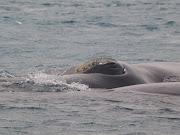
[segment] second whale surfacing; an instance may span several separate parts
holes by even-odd
[[[180,63],[168,62],[152,63],[134,64],[130,64],[109,58],[101,58],[99,59],[91,60],[79,66],[76,66],[65,69],[59,74],[53,77],[57,80],[61,81],[66,81],[66,83],[70,84],[74,82],[83,84],[87,85],[91,88],[102,88],[107,89],[124,90],[129,89],[137,91],[152,93],[168,94],[175,95],[180,95]],[[15,82],[18,81],[23,81],[24,78],[13,78],[5,79],[1,78],[0,82],[7,81]],[[51,74],[52,70],[46,70],[44,73]]]

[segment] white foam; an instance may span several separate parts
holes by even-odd
[[[50,75],[45,73],[39,72],[38,72],[34,74],[29,74],[29,76],[30,80],[31,80],[37,85],[44,85],[50,88],[50,87],[55,89],[51,91],[61,91],[68,90],[83,91],[90,91],[90,89],[87,85],[73,82],[73,83],[70,84],[66,83],[66,81],[62,79],[61,81],[58,76],[58,80],[56,75]]]
[[[21,24],[23,23],[19,21],[15,21],[16,23]]]

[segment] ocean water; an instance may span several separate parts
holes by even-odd
[[[124,61],[130,63],[157,62],[180,62],[180,0],[174,0],[96,0],[28,0],[0,0],[0,77],[13,77],[40,71],[44,69],[55,68],[59,68],[81,64],[89,60],[102,57],[110,57],[120,61]],[[53,135],[57,134],[70,135],[108,135],[180,135],[180,98],[177,96],[150,94],[128,91],[121,91],[101,89],[89,89],[86,85],[74,84],[71,85],[63,84],[59,86],[43,74],[41,74],[35,78],[40,80],[37,84],[11,84],[5,83],[0,85],[0,134],[5,135]]]

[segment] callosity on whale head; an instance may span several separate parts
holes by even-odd
[[[83,64],[76,68],[75,73],[83,74],[98,73],[110,75],[120,75],[124,73],[124,69],[123,66],[114,59],[110,58],[98,58],[100,59],[95,59],[87,62]]]

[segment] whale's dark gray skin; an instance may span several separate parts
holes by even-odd
[[[123,89],[133,89],[137,91],[157,93],[166,94],[170,94],[174,93],[174,95],[180,95],[180,63],[167,62],[155,63],[134,64],[130,64],[123,62],[117,61],[113,59],[97,59],[89,62],[87,62],[79,66],[76,66],[65,69],[58,74],[54,75],[53,78],[59,81],[65,81],[70,84],[71,83],[75,82],[85,84],[89,86],[91,88],[102,88],[109,89],[116,88],[120,90]],[[18,78],[0,79],[0,82],[8,81],[15,82],[22,81],[26,79],[22,78]],[[46,70],[45,73],[50,74],[52,73],[52,70]]]
[[[62,76],[61,78],[63,78],[68,83],[77,82],[85,84],[92,88],[109,88],[107,89],[127,86],[140,84],[157,83],[163,83],[167,82],[170,83],[171,81],[180,82],[180,63],[164,63],[166,62],[160,63],[155,63],[135,64],[128,64],[124,62],[117,62],[122,65],[124,69],[123,70],[124,73],[115,75],[104,74],[100,73],[72,74],[67,74]]]
[[[121,87],[113,89],[113,90],[118,91],[136,91],[148,93],[164,94],[171,95],[180,96],[180,82],[171,82],[169,83],[150,83],[146,84],[134,85],[123,87]]]

